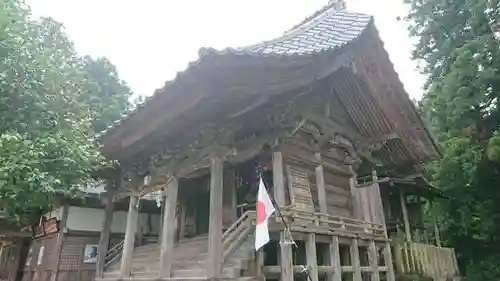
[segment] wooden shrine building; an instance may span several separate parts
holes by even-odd
[[[440,156],[396,74],[370,16],[346,11],[342,1],[331,1],[328,5],[287,32],[280,38],[243,48],[221,50],[201,49],[199,58],[128,116],[103,132],[101,139],[105,155],[120,162],[121,176],[108,191],[112,195],[106,207],[108,213],[113,211],[113,201],[130,197],[125,239],[108,254],[109,228],[113,216],[106,216],[99,245],[98,280],[234,279],[305,280],[384,280],[395,281],[395,274],[379,185],[379,177],[401,178],[420,173],[421,163]],[[134,247],[138,207],[141,195],[162,189],[165,198],[160,242]],[[255,198],[260,175],[277,203],[290,232],[285,227],[280,219],[272,220],[270,227],[272,241],[256,254],[253,246]]]

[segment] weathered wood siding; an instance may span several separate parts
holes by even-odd
[[[292,142],[286,149],[284,155],[285,173],[287,173],[287,182],[291,203],[295,203],[298,208],[309,211],[319,211],[318,199],[318,195],[316,183],[315,169],[319,163],[315,158],[313,151],[307,150],[307,146],[302,142],[302,145],[297,145],[298,142]],[[334,159],[327,157],[323,157],[323,161],[330,164],[324,167],[324,175],[328,214],[349,217],[353,217],[353,208],[350,190],[349,175],[340,173],[327,167],[339,166],[348,171],[348,166]]]
[[[287,179],[289,188],[290,196],[291,203],[298,209],[313,212],[315,211],[315,207],[312,196],[311,191],[311,186],[309,180],[310,170],[302,168],[297,165],[285,165],[285,171],[287,175]]]
[[[22,245],[21,241],[17,241],[18,243],[3,247],[0,257],[0,281],[16,281],[17,275],[19,271],[19,267],[22,257],[21,252],[22,254]]]
[[[55,266],[55,260],[54,260],[56,245],[57,238],[57,234],[55,234],[50,236],[36,239],[31,242],[28,252],[28,254],[30,250],[32,254],[27,256],[22,266],[23,270],[22,275],[23,273],[22,281],[39,281],[50,280],[50,277]],[[41,252],[43,248],[43,254]]]
[[[62,246],[59,267],[59,272],[57,278],[58,281],[71,281],[75,280],[84,281],[91,281],[95,279],[96,263],[84,263],[84,257],[85,245],[89,244],[93,245],[97,245],[99,241],[99,233],[81,232],[83,233],[70,233],[65,234]],[[32,251],[32,255],[31,261],[25,260],[23,265],[21,265],[22,273],[22,281],[50,281],[55,272],[56,262],[54,258],[56,255],[55,251],[56,247],[57,235],[41,238],[31,242],[30,247]],[[111,236],[110,247],[116,244],[122,239],[121,235]],[[38,263],[38,255],[42,246],[44,245],[43,256],[39,265]]]
[[[325,186],[327,199],[328,212],[329,214],[347,217],[353,217],[353,204],[351,196],[350,188],[349,177],[344,175],[340,175],[334,171],[330,169],[325,168],[324,171]]]
[[[355,199],[358,203],[357,205],[359,209],[358,211],[357,209],[358,219],[378,224],[384,224],[384,213],[381,199],[378,184],[373,184],[368,186],[360,188],[355,188]]]

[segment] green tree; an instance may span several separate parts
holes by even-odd
[[[493,35],[487,14],[491,15],[498,14],[497,10],[487,10],[487,0],[406,0],[412,9],[407,18],[411,24],[410,35],[417,36],[419,40],[414,50],[414,58],[425,62],[424,73],[428,75],[425,93],[420,103],[420,110],[423,118],[437,137],[442,148],[443,158],[429,166],[429,170],[436,185],[445,190],[451,197],[450,201],[441,202],[438,213],[443,229],[443,235],[448,245],[456,248],[460,265],[469,280],[498,280],[500,276],[500,266],[497,262],[500,258],[500,197],[500,147],[497,133],[500,123],[500,45]]]
[[[131,104],[129,100],[132,95],[130,88],[126,85],[124,81],[120,80],[115,67],[110,61],[105,58],[93,59],[87,56],[83,58],[87,80],[92,83],[94,89],[86,95],[81,95],[81,102],[85,102],[93,114],[92,128],[97,133],[102,131],[115,120],[121,119],[123,114],[131,109]]]
[[[128,107],[129,90],[118,78],[114,67],[105,59],[93,60],[89,58],[82,58],[77,55],[72,44],[64,33],[60,24],[49,18],[45,18],[35,21],[29,19],[29,8],[23,5],[22,1],[4,0],[0,12],[0,216],[19,221],[26,217],[28,210],[38,210],[50,204],[52,196],[56,190],[68,192],[81,188],[91,181],[91,173],[105,161],[100,154],[98,144],[93,141],[95,131],[105,127],[114,118],[118,118]]]

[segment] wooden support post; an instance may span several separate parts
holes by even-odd
[[[340,258],[339,240],[337,236],[333,236],[332,241],[329,247],[330,247],[329,251],[330,255],[330,262],[333,267],[333,274],[327,276],[327,281],[342,281],[341,261]]]
[[[386,242],[384,246],[383,252],[385,264],[388,268],[387,275],[387,281],[395,281],[395,275],[393,262],[391,250],[391,246],[390,242]]]
[[[403,190],[400,189],[400,194],[399,192],[400,197],[401,207],[402,210],[404,223],[406,240],[407,242],[411,242],[412,241],[411,232],[409,221],[408,212],[406,202],[406,198]]]
[[[122,255],[121,261],[120,274],[120,278],[129,278],[131,274],[131,267],[133,251],[134,249],[135,237],[137,229],[138,213],[138,207],[139,197],[134,195],[130,196],[129,209],[127,216],[127,222]]]
[[[291,245],[285,243],[286,241],[285,236],[285,232],[281,230],[280,237],[280,258],[281,272],[280,281],[294,281],[293,260],[292,256],[293,254]]]
[[[227,229],[238,219],[237,210],[237,197],[236,178],[236,174],[234,169],[224,171],[223,196],[223,229]]]
[[[377,248],[374,240],[370,240],[369,252],[369,256],[371,271],[371,281],[380,281],[379,268],[378,261],[379,263],[378,254],[378,250]]]
[[[384,231],[385,238],[389,239],[388,238],[387,227],[385,219],[386,215],[390,216],[390,207],[388,197],[386,202],[387,206],[382,203],[383,197],[382,199],[382,194],[380,191],[379,183],[375,183],[379,180],[376,172],[374,169],[372,172],[372,179],[376,186],[378,193],[381,199],[380,204],[383,204],[380,207],[382,214],[382,224]],[[383,249],[384,261],[388,269],[387,274],[387,281],[395,281],[394,265],[393,262],[390,242],[386,242]],[[385,211],[384,213],[384,208],[387,208],[387,215]]]
[[[351,260],[353,271],[353,281],[362,281],[362,278],[360,264],[360,259],[358,241],[355,237],[353,240],[352,238],[352,243],[350,248]]]
[[[165,192],[165,190],[162,190],[162,197],[161,195],[162,201],[160,207],[159,229],[158,238],[158,242],[161,246],[162,240],[161,242],[162,237],[161,233],[163,228],[163,224],[165,209],[165,204],[166,200],[164,196],[163,195]]]
[[[306,258],[309,272],[311,279],[310,281],[318,281],[318,265],[317,260],[316,241],[316,237],[314,233],[310,233],[307,237],[306,246]]]
[[[285,184],[284,180],[283,159],[281,152],[273,152],[273,173],[274,193],[275,199],[278,205],[281,206],[285,205]],[[292,252],[291,245],[285,243],[286,241],[285,236],[285,232],[281,230],[280,235],[280,256],[281,274],[280,281],[293,281],[294,279]]]
[[[351,166],[350,165],[350,170],[352,175],[350,179],[349,180],[350,185],[350,189],[352,204],[352,208],[353,216],[358,219],[364,220],[363,209],[362,211],[361,206],[360,202],[358,202],[358,197],[357,195],[358,193],[356,189],[357,181],[357,177],[353,167]]]
[[[280,152],[274,152],[273,155],[273,176],[274,192],[274,196],[276,201],[279,206],[281,206],[285,205],[285,186],[284,177],[283,160],[282,153]]]
[[[318,199],[320,210],[320,212],[326,214],[328,213],[327,200],[327,196],[325,187],[324,172],[323,165],[320,164],[315,170],[316,178],[316,184],[318,192]],[[318,161],[321,161],[321,154],[316,152],[315,156]]]
[[[111,234],[111,226],[113,218],[114,211],[114,207],[113,194],[109,193],[107,198],[106,198],[104,219],[102,224],[101,233],[98,246],[98,256],[96,268],[96,274],[97,278],[102,278],[105,267],[105,257],[107,254],[109,247],[110,238]]]
[[[164,192],[165,198],[165,206],[164,210],[162,228],[161,235],[161,239],[159,273],[159,278],[171,278],[171,270],[173,262],[174,257],[172,253],[174,244],[175,233],[176,229],[176,211],[178,196],[178,180],[176,177],[172,177],[169,181],[166,187]]]
[[[217,279],[221,278],[222,272],[222,234],[223,194],[223,160],[218,157],[212,157],[211,162],[210,196],[210,213],[208,245],[208,255],[207,270],[209,279]]]
[[[61,216],[59,224],[59,232],[57,236],[57,238],[55,250],[55,254],[53,258],[54,264],[54,269],[53,273],[51,277],[51,281],[56,281],[59,273],[59,267],[64,239],[65,233],[64,233],[67,223],[69,209],[69,205],[63,205],[61,209]]]
[[[438,225],[437,220],[436,206],[434,202],[432,205],[433,217],[433,225],[435,236],[436,242],[436,246],[438,247],[442,247],[440,236],[440,233]]]
[[[265,281],[265,277],[263,272],[264,262],[264,252],[262,247],[256,254],[255,263],[255,272],[256,276],[260,278],[264,278],[264,280],[262,281]]]

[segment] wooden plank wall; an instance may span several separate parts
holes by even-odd
[[[20,265],[23,269],[22,275],[23,273],[22,281],[39,281],[50,280],[50,277],[55,266],[55,260],[54,260],[56,245],[57,237],[57,233],[51,236],[39,238],[32,241],[29,248],[31,251],[31,259],[29,255],[25,258],[24,265]],[[39,260],[39,253],[43,247],[43,255],[41,255]]]
[[[332,215],[336,215],[346,217],[353,217],[352,202],[351,194],[350,189],[349,178],[338,174],[333,171],[328,169],[324,169],[325,186],[327,199],[328,213]]]
[[[297,209],[302,210],[313,212],[315,211],[315,208],[311,192],[311,186],[309,180],[310,171],[297,165],[286,164],[285,167],[285,171],[287,175],[287,179],[289,187],[290,197],[291,202]]]
[[[309,211],[319,211],[315,169],[318,164],[314,159],[314,152],[305,150],[304,147],[292,146],[286,148],[286,154],[284,154],[284,160],[287,176],[288,190],[290,193],[291,204],[295,202],[297,207]],[[324,176],[327,201],[328,214],[349,217],[353,217],[352,205],[352,201],[350,189],[349,177],[334,170],[324,167]],[[328,157],[323,157],[324,161],[328,162],[333,166],[340,166],[348,170],[348,166]]]
[[[99,241],[99,233],[75,234],[69,234],[65,235],[61,252],[59,267],[58,281],[92,281],[95,277],[96,263],[84,263],[84,249],[87,244],[97,245]],[[56,264],[54,259],[56,246],[56,240],[57,236],[54,236],[37,239],[31,243],[32,255],[31,262],[27,263],[23,266],[22,281],[50,281],[51,277],[54,273],[54,268]],[[42,245],[44,246],[44,253],[41,263],[37,265],[38,254]],[[111,237],[110,248],[122,239],[124,239],[117,236]]]
[[[22,259],[21,255],[22,251],[22,244],[19,240],[18,243],[9,245],[10,246],[5,246],[2,252],[2,257],[0,260],[0,281],[16,281],[16,275],[19,270],[19,264],[21,259]]]
[[[378,184],[373,184],[368,186],[360,188],[355,188],[355,199],[358,203],[357,205],[359,209],[357,212],[359,215],[358,219],[378,224],[384,224],[384,218],[382,217],[384,214],[383,209],[382,200],[380,196]]]

